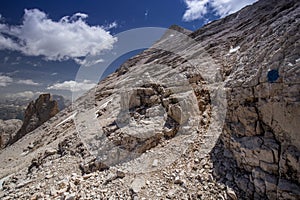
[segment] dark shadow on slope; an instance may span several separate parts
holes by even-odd
[[[227,188],[227,194],[229,198],[227,199],[237,199],[241,200],[246,199],[244,200],[255,199],[268,199],[265,197],[257,196],[257,194],[254,194],[254,186],[250,179],[249,172],[247,172],[238,168],[237,163],[232,154],[225,146],[223,141],[219,138],[215,146],[210,153],[210,156],[213,163],[213,175],[216,180],[221,183],[225,184]]]

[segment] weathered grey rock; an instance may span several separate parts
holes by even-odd
[[[131,187],[134,193],[138,193],[142,188],[143,187],[145,186],[145,182],[144,178],[140,177],[138,177],[134,179],[131,184]]]
[[[235,46],[241,46],[230,66],[234,63],[241,63],[231,70],[229,76],[225,79],[228,89],[228,107],[225,128],[222,138],[225,145],[233,154],[239,168],[245,173],[249,173],[256,193],[261,198],[269,198],[276,194],[283,194],[285,190],[293,194],[291,199],[299,198],[295,192],[295,187],[299,189],[299,179],[300,165],[299,161],[300,145],[300,137],[297,123],[300,119],[299,83],[300,64],[296,61],[299,56],[300,47],[299,43],[286,42],[300,39],[300,34],[289,35],[290,31],[294,33],[299,25],[298,14],[300,10],[298,1],[260,1],[253,7],[242,10],[236,17],[242,19],[240,23],[253,12],[262,13],[256,15],[242,28],[253,27],[255,23],[259,23],[258,27],[239,41],[235,39]],[[270,80],[269,74],[272,70],[279,75],[278,79]],[[282,181],[286,186],[284,190],[277,184]],[[267,21],[268,16],[274,16],[272,21]],[[269,12],[264,12],[265,6],[270,8]],[[240,187],[245,191],[249,192],[247,188]],[[297,187],[290,185],[296,182]],[[259,24],[262,19],[266,23]],[[287,19],[294,21],[290,24]],[[281,24],[287,24],[284,28]]]
[[[14,137],[10,138],[8,144],[11,144],[15,142],[21,138],[28,133],[32,131],[48,120],[59,112],[58,105],[56,101],[51,99],[53,98],[48,94],[41,94],[37,100],[30,102],[25,111],[24,118],[22,126],[18,132],[16,133]]]

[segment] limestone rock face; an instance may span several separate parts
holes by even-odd
[[[20,129],[22,125],[22,121],[17,119],[12,119],[10,120],[0,120],[0,149],[1,149],[6,146],[8,142],[10,139],[11,138],[15,137],[15,135],[19,129]]]
[[[299,132],[300,110],[300,53],[299,14],[300,10],[299,1],[259,1],[254,8],[247,7],[237,14],[228,17],[224,19],[233,22],[238,18],[237,25],[226,30],[229,34],[219,37],[221,40],[226,38],[231,46],[228,55],[222,53],[225,77],[228,105],[226,121],[221,139],[227,149],[231,151],[237,166],[234,173],[239,173],[241,177],[236,176],[234,180],[241,189],[257,199],[261,198],[292,199],[298,199],[300,195],[300,136]],[[250,180],[246,187],[245,182],[240,180],[246,177]],[[233,30],[238,34],[232,36]],[[204,37],[205,33],[199,35]],[[249,15],[254,17],[249,19]]]
[[[9,144],[11,144],[15,142],[19,139],[21,138],[28,133],[32,131],[48,120],[59,112],[58,105],[56,101],[52,100],[51,95],[49,94],[41,94],[37,100],[30,102],[25,111],[24,118],[22,126],[15,136],[10,139]]]

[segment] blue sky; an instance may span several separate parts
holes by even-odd
[[[41,92],[48,92],[60,94],[71,97],[72,86],[83,87],[91,87],[88,80],[78,83],[74,80],[79,67],[86,64],[85,55],[97,55],[104,50],[112,49],[117,40],[117,34],[134,28],[149,27],[158,27],[167,28],[173,24],[176,24],[190,30],[196,30],[208,22],[225,16],[236,11],[245,6],[254,3],[255,0],[133,0],[124,1],[120,0],[101,1],[97,0],[65,0],[61,1],[55,0],[48,1],[42,0],[1,0],[0,17],[0,98],[32,97]],[[133,56],[137,51],[126,56]],[[115,66],[121,62],[116,61]]]

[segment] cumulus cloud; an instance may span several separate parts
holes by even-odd
[[[54,21],[48,18],[48,16],[43,12],[37,9],[26,10],[26,8],[22,24],[18,26],[11,26],[4,24],[0,24],[0,49],[6,49],[19,51],[26,55],[33,56],[42,56],[47,60],[62,60],[78,58],[90,55],[97,55],[104,50],[111,49],[118,38],[113,37],[103,26],[90,26],[84,20],[89,16],[83,13],[77,13],[72,16],[65,16],[58,21]],[[109,28],[117,26],[117,23],[109,24]]]
[[[17,83],[20,84],[30,85],[35,86],[39,85],[39,83],[37,83],[30,79],[25,79],[27,80],[18,80]]]
[[[10,85],[13,81],[14,80],[10,77],[5,75],[0,75],[0,87],[4,87]]]
[[[215,14],[221,17],[223,17],[233,13],[239,10],[247,5],[249,5],[257,1],[258,0],[184,0],[185,3],[187,7],[187,9],[184,14],[182,19],[185,21],[192,21],[198,19],[204,18],[204,16],[208,11],[209,8],[211,8]]]
[[[15,50],[20,49],[20,46],[10,38],[7,37],[1,34],[1,24],[0,26],[0,50],[4,50],[8,49],[9,50]]]
[[[51,86],[47,87],[47,89],[52,90],[68,90],[74,92],[85,91],[90,89],[97,85],[88,80],[84,80],[83,82],[75,82],[77,81],[69,80],[71,81],[66,81],[62,83],[57,83]]]
[[[186,4],[187,8],[183,16],[183,20],[186,21],[192,21],[201,18],[207,13],[207,2],[208,4],[209,0],[184,0]]]

